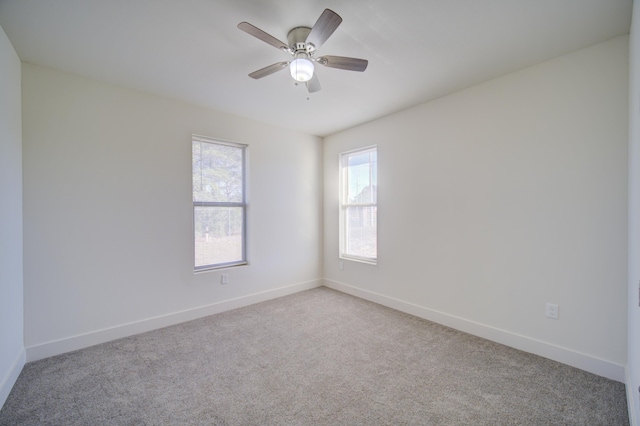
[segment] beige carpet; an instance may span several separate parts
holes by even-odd
[[[318,288],[267,302],[27,364],[0,413],[0,425],[404,425],[628,425],[625,385],[491,342],[325,288]]]

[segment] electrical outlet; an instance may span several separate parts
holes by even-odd
[[[546,306],[546,317],[553,319],[558,319],[559,317],[559,307],[557,304],[547,303]]]
[[[344,263],[345,262],[341,261],[339,263],[339,268],[341,271],[344,270]]]
[[[221,275],[221,284],[228,284],[229,282],[229,275],[225,273]]]

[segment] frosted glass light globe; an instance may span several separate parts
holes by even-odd
[[[289,66],[292,78],[299,82],[307,82],[313,77],[314,67],[313,63],[309,59],[303,58],[297,58],[290,62]]]

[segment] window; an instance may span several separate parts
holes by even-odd
[[[376,263],[377,259],[377,147],[370,147],[365,149],[342,153],[340,159],[340,257],[355,260],[371,263]]]
[[[195,136],[192,138],[193,208],[194,226],[195,270],[211,269],[242,264],[246,264],[246,210],[245,187],[245,145],[218,141]]]

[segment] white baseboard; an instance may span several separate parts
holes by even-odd
[[[626,388],[627,400],[629,416],[630,426],[638,426],[638,422],[637,413],[640,407],[640,402],[638,399],[639,394],[637,389],[633,386],[631,377],[628,365],[626,371]]]
[[[0,383],[0,408],[2,408],[8,396],[16,382],[18,377],[22,370],[26,362],[26,354],[24,349],[22,349],[15,360],[10,369]]]
[[[614,380],[625,383],[625,367],[621,365],[572,350],[489,326],[420,306],[373,292],[335,281],[324,279],[324,286],[355,296],[428,320],[489,340],[530,353],[535,354],[556,361]]]
[[[195,308],[108,328],[32,346],[26,348],[26,361],[30,362],[118,339],[200,318],[210,315],[250,305],[321,286],[324,280],[318,279],[252,294]]]

